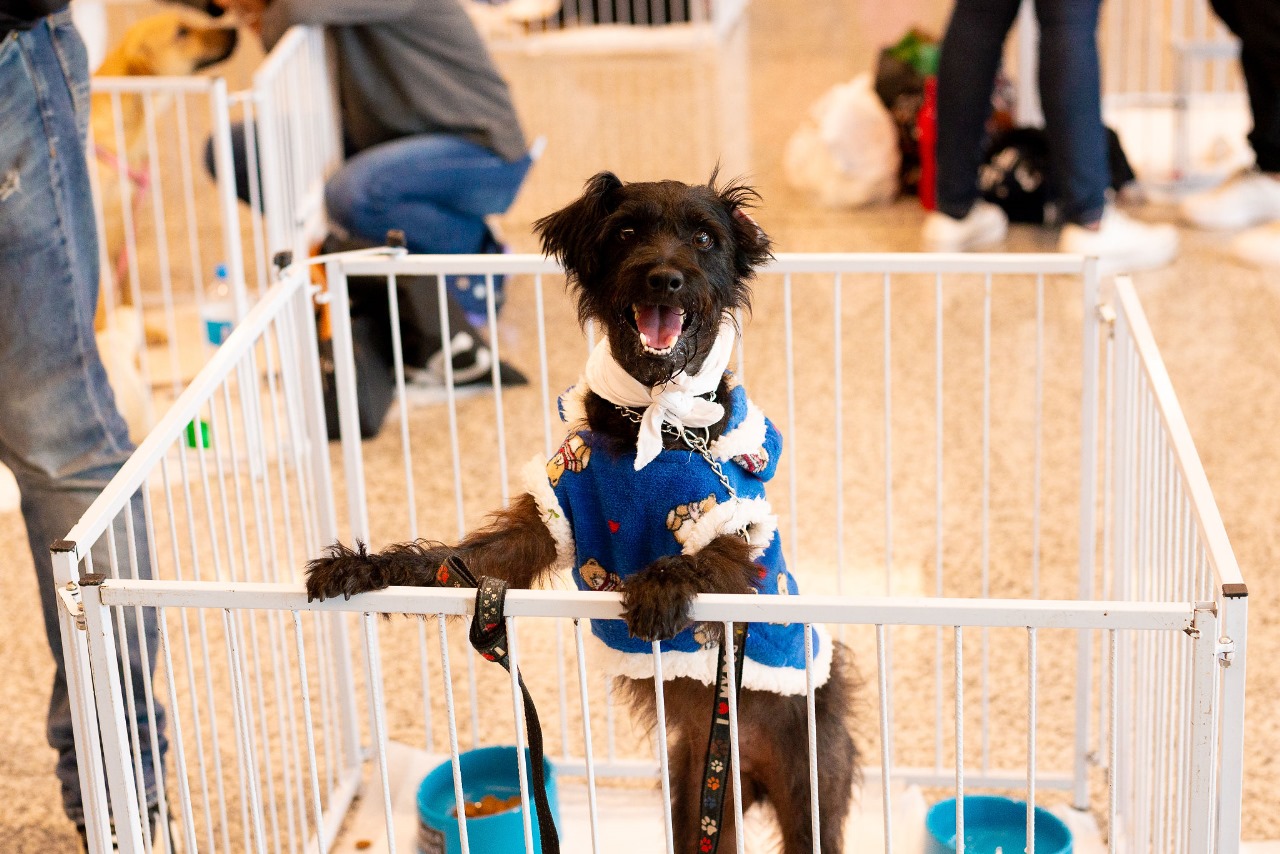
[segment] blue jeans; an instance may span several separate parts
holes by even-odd
[[[428,134],[402,138],[366,149],[351,156],[326,183],[326,202],[330,219],[354,236],[381,244],[390,228],[405,231],[408,248],[417,254],[461,254],[484,252],[487,234],[483,217],[505,212],[512,203],[533,161],[528,155],[510,164],[489,149],[459,137],[442,134]],[[231,131],[238,198],[249,204],[251,199],[246,136],[243,123],[233,123]],[[204,160],[210,176],[214,174],[213,142],[207,141]]]
[[[433,254],[462,254],[482,251],[488,237],[484,216],[505,212],[513,201],[532,163],[528,155],[510,164],[485,147],[459,137],[440,134],[427,134],[402,138],[365,149],[348,159],[326,184],[326,205],[331,219],[354,235],[380,242],[389,229],[402,229],[411,252]]]
[[[48,717],[48,742],[58,752],[57,771],[66,812],[73,821],[82,821],[82,806],[49,543],[64,538],[132,451],[125,422],[118,411],[93,336],[98,283],[98,252],[84,145],[90,108],[86,51],[67,11],[46,18],[29,31],[10,33],[0,44],[0,302],[6,309],[0,312],[0,460],[15,473],[21,492],[21,505],[38,579],[46,633],[56,666]],[[143,657],[132,610],[128,609],[128,666],[139,702],[137,727],[149,795],[154,793],[151,740],[143,699]],[[141,501],[137,496],[132,504],[140,577],[151,576]],[[105,537],[92,549],[95,572],[111,573]],[[155,614],[148,611],[143,625],[152,664],[157,654]],[[116,548],[122,564],[127,564],[128,547],[122,519],[116,521]],[[157,709],[157,737],[164,753],[163,710]]]
[[[1096,33],[1101,0],[1037,0],[1035,6],[1040,32],[1039,57],[1039,86],[1049,147],[1050,166],[1060,189],[1064,217],[1068,222],[1091,223],[1100,219],[1110,178],[1107,145],[1101,113],[1100,70]],[[1021,0],[957,0],[941,49],[937,93],[937,209],[950,216],[963,219],[978,196],[977,177],[982,158],[985,127],[991,112],[991,96],[1005,38],[1016,16]]]

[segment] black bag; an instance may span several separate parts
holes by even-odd
[[[373,438],[379,431],[396,393],[390,338],[387,325],[369,317],[352,315],[351,324],[360,435],[364,439]],[[340,439],[336,377],[332,340],[321,340],[319,346],[322,386],[329,440]]]
[[[979,189],[984,199],[1001,207],[1013,222],[1040,224],[1055,224],[1060,216],[1058,186],[1050,166],[1047,136],[1042,128],[1018,127],[996,134],[989,144],[978,177]],[[1118,192],[1136,178],[1123,150],[1118,135],[1110,128],[1105,128],[1112,189]]]

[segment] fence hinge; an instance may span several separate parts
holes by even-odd
[[[68,615],[74,619],[77,629],[86,630],[85,617],[79,587],[76,582],[70,581],[58,591],[62,604]]]
[[[1099,322],[1106,327],[1108,337],[1113,337],[1117,315],[1110,303],[1102,302],[1097,305],[1096,311]]]
[[[1235,647],[1234,640],[1228,637],[1223,636],[1218,639],[1215,649],[1218,659],[1219,665],[1224,668],[1230,667],[1233,661],[1235,652]]]

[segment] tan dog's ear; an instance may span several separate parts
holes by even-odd
[[[129,76],[150,76],[157,73],[152,45],[144,38],[131,38],[121,46],[125,61],[125,74]]]

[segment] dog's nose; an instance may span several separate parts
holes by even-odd
[[[656,291],[677,292],[683,285],[683,276],[679,271],[667,268],[653,271],[648,275],[648,283],[651,290]]]

